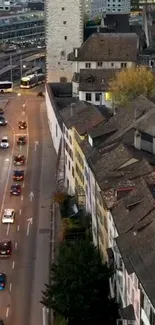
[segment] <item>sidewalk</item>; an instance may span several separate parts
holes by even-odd
[[[43,136],[43,150],[42,173],[41,177],[40,198],[40,207],[38,228],[36,244],[36,258],[34,274],[34,285],[32,289],[32,299],[31,316],[31,320],[30,325],[47,325],[47,321],[48,317],[47,311],[40,302],[42,295],[41,291],[45,289],[44,284],[49,282],[49,267],[50,245],[50,238],[51,216],[50,209],[51,207],[52,195],[55,190],[56,185],[55,180],[56,154],[52,145],[52,141],[50,132],[48,126],[45,104],[41,104],[41,116]]]

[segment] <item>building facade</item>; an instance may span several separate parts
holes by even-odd
[[[53,0],[46,0],[45,10],[46,14],[46,43],[47,53],[46,57],[47,71],[47,78],[48,82],[59,82],[62,77],[64,81],[65,80],[70,81],[72,76],[72,63],[67,61],[67,55],[72,51],[74,47],[80,47],[83,41],[83,7],[82,0],[57,0],[56,2]]]

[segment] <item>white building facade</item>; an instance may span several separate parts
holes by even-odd
[[[47,80],[49,82],[59,82],[61,79],[64,80],[70,81],[72,76],[72,63],[67,61],[67,55],[72,51],[74,47],[80,47],[83,41],[83,15],[84,17],[82,0],[56,0],[58,1],[50,0],[46,0],[45,8],[46,14],[46,47],[47,51],[46,56]]]

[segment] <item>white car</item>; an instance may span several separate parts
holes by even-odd
[[[0,146],[0,147],[5,149],[6,147],[6,149],[10,147],[9,146],[8,137],[6,136],[4,136],[1,141]]]
[[[6,209],[5,208],[4,213],[2,217],[2,223],[14,223],[15,217],[15,210],[13,209]]]

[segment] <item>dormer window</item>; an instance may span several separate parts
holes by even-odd
[[[87,83],[93,83],[95,80],[95,78],[91,75],[86,79]]]

